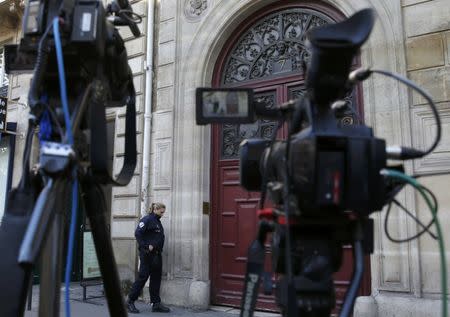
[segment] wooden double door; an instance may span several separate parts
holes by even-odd
[[[254,89],[256,98],[271,108],[289,100],[298,98],[304,94],[304,66],[309,56],[304,41],[306,32],[314,27],[341,20],[344,16],[331,7],[319,1],[280,1],[256,13],[239,27],[224,47],[218,59],[212,84],[213,87],[249,87]],[[250,244],[256,237],[258,221],[256,214],[259,202],[259,193],[248,192],[239,186],[239,144],[243,139],[254,138],[270,138],[276,127],[276,123],[268,120],[260,120],[252,124],[230,125],[216,125],[212,127],[211,198],[211,233],[210,242],[211,300],[213,304],[222,305],[239,306],[241,302],[247,257],[247,251]],[[353,268],[351,246],[344,247],[344,258],[341,271],[335,274],[335,283],[338,307],[342,301],[350,280]],[[257,302],[257,308],[264,310],[277,310],[274,296],[267,296],[260,293]],[[356,89],[347,99],[358,112],[362,113],[362,98]],[[370,294],[370,266],[365,266],[369,269],[364,280],[361,294]],[[270,244],[267,244],[265,270],[271,272],[271,255]],[[282,138],[286,136],[286,128],[278,132],[278,137]]]
[[[245,138],[264,137],[269,137],[276,127],[274,122],[260,120],[254,124],[237,126],[233,125],[217,126],[213,127],[213,157],[212,182],[213,186],[212,199],[211,229],[212,235],[211,246],[212,302],[219,305],[239,306],[241,302],[244,278],[246,267],[248,247],[256,237],[258,221],[256,214],[259,203],[260,194],[255,192],[248,192],[239,185],[239,162],[236,157],[240,141]],[[279,103],[289,100],[293,95],[303,93],[302,83],[292,82],[255,89],[256,97],[261,99],[273,101]],[[341,305],[352,274],[353,267],[351,246],[343,246],[344,261],[340,271],[334,275],[337,298],[337,307]],[[258,298],[257,303],[258,309],[267,310],[277,310],[274,296],[268,296],[261,293]],[[369,260],[366,259],[366,273],[360,293],[366,295],[370,294],[370,271]],[[266,259],[265,268],[266,272],[271,272],[271,247],[269,242],[266,246]],[[285,129],[278,132],[279,137],[283,137],[286,133]]]

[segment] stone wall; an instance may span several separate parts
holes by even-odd
[[[204,282],[205,290],[209,282],[208,244],[209,240],[209,218],[201,214],[201,203],[209,200],[209,185],[210,137],[209,128],[196,128],[194,120],[194,92],[196,87],[210,85],[216,59],[223,45],[236,26],[251,14],[272,1],[229,1],[164,1],[160,3],[159,41],[157,75],[157,96],[154,128],[156,133],[156,115],[161,107],[175,107],[166,116],[173,125],[173,142],[172,209],[173,217],[170,222],[172,232],[169,238],[168,279],[164,287],[167,298],[178,304],[188,304],[192,297],[186,296],[186,289],[196,281]],[[362,51],[361,65],[388,70],[409,76],[437,94],[448,95],[448,74],[445,67],[448,63],[447,39],[448,11],[442,1],[342,0],[328,0],[347,16],[365,7],[372,7],[377,11],[378,19],[372,35]],[[373,290],[368,311],[384,317],[401,308],[406,313],[411,306],[405,302],[395,305],[402,296],[415,300],[422,297],[422,290],[438,293],[437,284],[433,282],[439,279],[435,265],[428,270],[432,277],[425,282],[435,286],[426,288],[422,286],[424,258],[436,253],[437,245],[426,247],[424,242],[415,241],[408,244],[399,245],[390,243],[386,238],[383,231],[384,212],[376,215],[376,251],[372,257],[372,286]],[[432,121],[424,119],[429,115],[420,113],[423,102],[398,83],[380,76],[373,76],[363,84],[365,115],[366,123],[373,127],[376,135],[387,139],[388,144],[423,145],[432,139]],[[414,39],[429,33],[434,33],[433,25],[439,29],[443,53],[433,52],[433,59],[418,60],[408,47],[414,43]],[[415,224],[395,209],[390,222],[391,233],[403,236],[417,231]],[[440,154],[435,154],[422,162],[407,163],[406,168],[409,173],[443,169],[435,164],[445,164],[445,159],[437,163]],[[398,197],[410,210],[420,210],[421,203],[412,191],[406,191]],[[435,60],[440,70],[435,70],[438,82],[414,78],[427,75]],[[433,188],[446,182],[432,177]],[[156,156],[151,160],[157,166]],[[438,309],[437,301],[432,306]],[[413,24],[424,24],[419,28]],[[417,311],[415,316],[420,316],[421,312]],[[445,137],[441,146],[446,144]]]
[[[372,284],[373,288],[372,299],[360,298],[357,307],[357,316],[439,316],[441,309],[441,276],[438,243],[425,234],[421,239],[399,245],[391,242],[386,238],[382,225],[385,216],[384,212],[376,217],[378,226],[375,253],[372,257]],[[448,128],[450,80],[449,51],[450,8],[445,0],[426,1],[422,0],[401,0],[401,16],[392,16],[392,20],[398,19],[402,21],[400,26],[405,40],[397,44],[403,46],[404,56],[396,56],[405,60],[406,69],[401,74],[407,76],[431,94],[438,107],[442,122],[442,139],[440,144],[432,154],[423,159],[407,163],[406,167],[408,174],[422,174],[449,171],[449,137]],[[435,134],[435,121],[429,106],[419,94],[408,90],[406,104],[401,107],[402,115],[399,124],[403,130],[395,132],[403,139],[403,144],[409,142],[415,147],[426,149],[432,144]],[[434,192],[439,202],[439,218],[444,232],[445,244],[449,250],[450,237],[446,229],[449,225],[449,198],[446,192],[450,180],[449,176],[421,177],[420,181]],[[399,209],[394,208],[389,219],[389,229],[393,236],[403,238],[416,234],[420,228]],[[400,195],[401,201],[417,216],[425,223],[432,219],[423,199],[417,194],[408,190]]]
[[[408,77],[417,83],[429,92],[436,103],[442,122],[442,139],[440,145],[432,154],[421,160],[414,162],[414,172],[419,174],[431,172],[448,172],[450,168],[450,45],[450,7],[446,0],[435,0],[433,1],[403,1],[404,30],[406,39],[405,47]],[[437,242],[426,235],[419,243],[420,275],[416,284],[420,284],[420,290],[415,294],[422,298],[439,298],[441,293],[441,272],[438,248]],[[410,96],[412,131],[412,141],[415,146],[425,148],[434,140],[435,132],[435,123],[430,109],[424,98],[413,92]],[[450,199],[446,190],[450,181],[450,177],[446,176],[422,178],[422,182],[428,186],[437,196],[439,203],[439,217],[444,233],[445,243],[448,251],[450,247],[450,235],[446,229],[450,226]],[[418,215],[427,222],[430,218],[430,214],[423,200],[417,194],[415,200]],[[435,307],[436,316],[441,311]]]
[[[147,39],[147,1],[141,0],[132,2],[133,11],[137,13],[143,17],[143,21],[138,26],[141,32],[141,36],[137,38],[133,36],[128,27],[121,27],[120,32],[124,40],[128,55],[130,65],[134,78],[134,84],[136,92],[136,125],[138,162],[136,167],[134,176],[128,185],[124,187],[113,187],[112,194],[111,217],[111,233],[112,241],[121,280],[134,281],[138,263],[137,256],[136,242],[134,236],[134,232],[140,217],[142,161],[143,131],[145,89],[146,71],[145,58]],[[125,108],[111,109],[107,116],[111,120],[116,120],[114,136],[114,154],[113,175],[119,173],[122,167],[125,147]]]

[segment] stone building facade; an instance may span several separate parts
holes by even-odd
[[[122,280],[134,280],[138,262],[134,233],[136,224],[151,202],[159,201],[167,205],[167,213],[162,220],[166,233],[162,298],[166,303],[204,309],[211,303],[211,243],[211,215],[204,208],[211,200],[211,187],[212,133],[209,127],[195,126],[195,87],[212,85],[218,59],[239,26],[265,7],[286,2],[295,5],[294,1],[256,0],[142,0],[133,2],[134,10],[143,15],[142,36],[135,39],[127,29],[123,30],[138,97],[137,108],[138,167],[129,186],[113,188],[111,199],[111,235]],[[347,17],[362,8],[371,7],[377,11],[377,21],[374,30],[361,52],[361,65],[395,72],[409,77],[430,92],[437,104],[443,125],[443,139],[434,153],[421,160],[405,163],[408,174],[423,174],[431,172],[448,172],[450,168],[448,125],[450,101],[450,7],[446,0],[324,0],[320,1],[299,1],[295,3],[326,4]],[[358,299],[355,316],[438,316],[440,312],[440,272],[437,242],[427,237],[404,244],[393,244],[385,237],[383,227],[385,212],[375,214],[375,252],[371,257],[371,295]],[[424,148],[433,141],[434,123],[430,109],[422,98],[398,83],[385,77],[373,76],[362,84],[365,123],[373,127],[376,135],[387,139],[389,144],[413,145]],[[450,177],[443,175],[420,179],[438,196],[440,208],[439,212],[448,251],[450,248],[450,237],[445,229],[450,225],[450,199],[446,192]],[[114,123],[114,169],[118,171],[122,163],[124,148],[124,109],[108,111],[108,120]],[[393,210],[389,225],[391,234],[404,237],[414,235],[418,230],[417,225],[398,210]],[[405,190],[398,199],[422,219],[429,219],[424,203],[414,191]],[[9,97],[25,103],[30,76],[10,76]],[[18,104],[11,106],[9,119],[18,123],[18,132],[23,133],[26,127],[25,116],[27,109]],[[20,161],[23,139],[17,138],[16,161]],[[14,164],[14,182],[20,177],[19,164]],[[19,34],[12,32],[13,36],[5,37],[10,41],[17,41]],[[6,38],[1,34],[0,43]]]

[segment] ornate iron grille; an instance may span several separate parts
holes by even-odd
[[[275,131],[277,123],[269,120],[258,120],[257,122],[250,124],[224,124],[221,128],[221,159],[234,159],[238,158],[239,150],[239,145],[243,139],[252,138],[265,138],[269,139]],[[255,99],[265,103],[269,109],[276,106],[276,96],[275,91],[271,92],[256,94]]]
[[[302,72],[304,61],[307,61],[309,54],[304,44],[305,38],[305,34],[309,29],[333,22],[330,18],[322,14],[312,10],[298,8],[285,10],[266,16],[254,26],[244,33],[232,50],[228,57],[222,79],[222,85],[241,83],[250,80],[260,79],[275,76],[279,76],[295,72]]]
[[[333,22],[331,18],[313,10],[298,8],[291,8],[268,15],[256,23],[243,34],[232,49],[226,60],[225,67],[221,79],[221,86],[241,84],[251,80],[267,79],[284,76],[295,73],[301,74],[309,56],[304,43],[305,39],[305,33],[312,28]],[[244,138],[270,138],[276,128],[277,122],[260,120],[252,124],[238,125],[227,124],[220,127],[221,148],[221,159],[238,159],[239,145]],[[270,107],[276,107],[276,93],[274,91],[256,94],[256,98],[264,102]],[[304,91],[303,87],[294,87],[289,93],[289,98],[298,98]]]

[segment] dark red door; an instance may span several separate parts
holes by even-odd
[[[295,2],[283,1],[284,5],[273,5],[259,12],[244,24],[238,27],[238,31],[223,50],[217,62],[213,86],[246,87],[254,87],[256,98],[273,107],[287,100],[300,97],[303,93],[303,60],[309,56],[304,46],[304,33],[310,28],[341,19],[341,15],[328,6],[317,2]],[[240,125],[217,125],[212,128],[211,223],[211,300],[213,304],[239,306],[241,302],[248,247],[255,238],[258,220],[256,216],[259,200],[259,193],[250,193],[241,188],[239,183],[238,151],[240,142],[247,138],[270,138],[276,126],[274,122],[260,120],[254,124]],[[351,248],[345,248],[343,269],[335,275],[338,306],[340,304],[351,277]],[[261,294],[257,302],[257,309],[277,310],[274,297]],[[270,253],[270,245],[266,246],[266,270],[271,272]],[[357,94],[353,94],[352,100],[356,104]],[[370,274],[364,285],[370,285]],[[280,131],[278,136],[285,136],[285,131]]]

